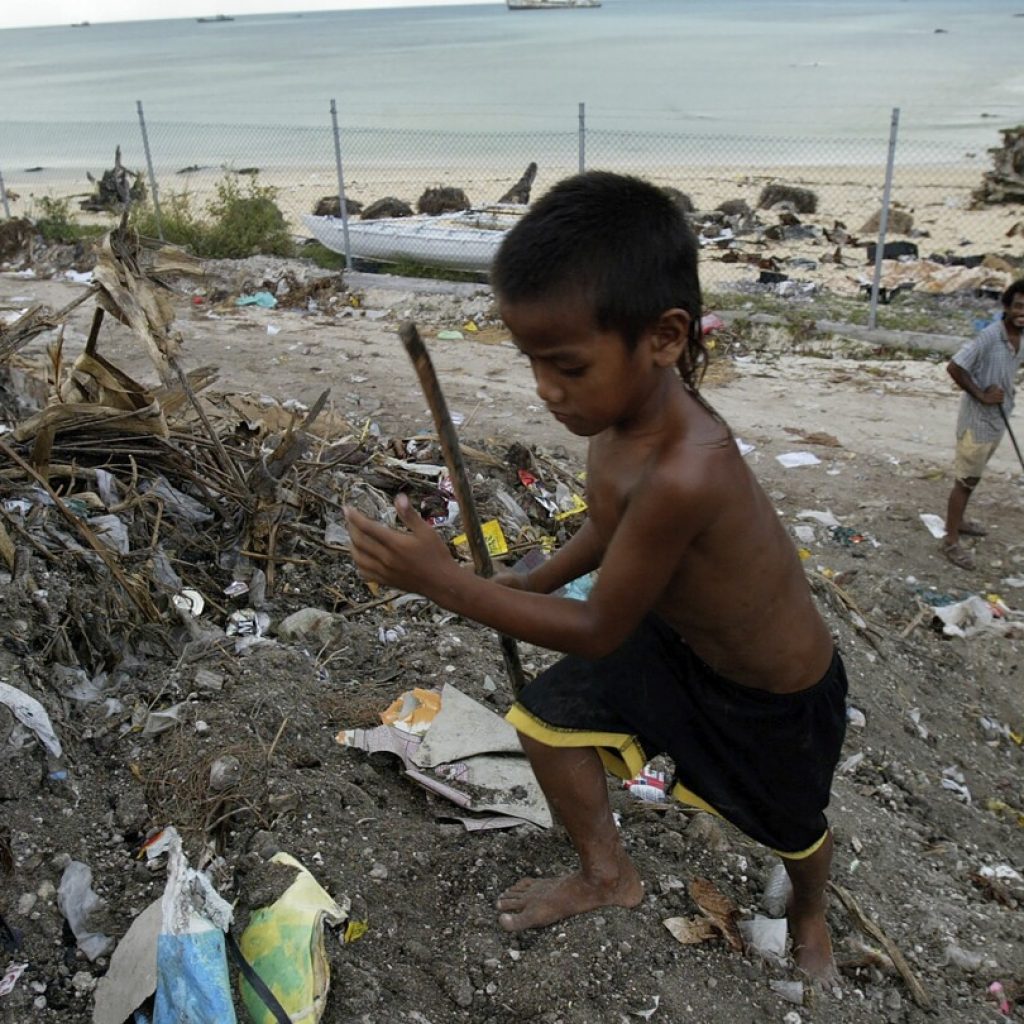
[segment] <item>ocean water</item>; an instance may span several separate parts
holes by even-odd
[[[875,153],[888,135],[891,108],[901,108],[901,138],[947,142],[951,153],[998,144],[998,129],[1024,121],[1024,68],[1021,58],[1024,0],[605,0],[602,9],[510,13],[503,4],[239,17],[221,25],[186,19],[0,31],[0,168],[88,160],[135,125],[137,99],[158,136],[162,125],[175,125],[182,138],[225,139],[227,126],[256,125],[314,129],[329,125],[329,99],[336,98],[343,129],[379,133],[411,131],[499,135],[520,132],[575,134],[579,102],[585,103],[587,128],[599,132],[764,138],[870,140]],[[263,148],[281,145],[268,128]]]

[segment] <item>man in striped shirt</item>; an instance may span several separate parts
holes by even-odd
[[[1020,334],[1024,326],[1024,278],[1012,283],[1002,295],[1003,318],[988,326],[956,353],[947,365],[947,372],[963,391],[956,429],[957,442],[954,463],[955,482],[948,500],[946,531],[940,549],[954,565],[969,571],[975,568],[974,554],[960,544],[960,536],[985,536],[986,530],[978,523],[965,518],[966,506],[987,464],[1006,430],[1007,420],[1013,409],[1016,372],[1024,359]]]

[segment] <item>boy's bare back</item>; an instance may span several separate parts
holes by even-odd
[[[814,605],[795,550],[768,498],[745,463],[726,424],[679,384],[670,406],[663,411],[662,431],[637,435],[612,429],[592,438],[588,455],[588,499],[591,521],[606,550],[614,545],[617,531],[634,502],[657,507],[667,529],[688,539],[653,610],[675,629],[700,658],[720,674],[740,684],[778,692],[798,691],[820,679],[832,656],[832,640]],[[667,553],[654,539],[640,546],[633,544],[626,554],[655,572]]]

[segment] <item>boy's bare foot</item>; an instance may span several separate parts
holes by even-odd
[[[507,931],[513,932],[542,927],[584,912],[607,906],[635,907],[642,901],[644,887],[636,870],[629,860],[624,858],[617,878],[606,881],[591,881],[579,872],[559,877],[542,879],[524,878],[505,891],[497,901],[499,925]]]
[[[787,914],[792,935],[794,958],[797,968],[817,984],[827,988],[839,983],[840,978],[834,961],[830,935],[824,913],[820,911],[799,915],[791,907]]]

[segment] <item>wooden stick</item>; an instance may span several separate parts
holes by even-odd
[[[414,367],[431,412],[438,438],[464,523],[469,546],[476,571],[486,579],[493,575],[493,563],[485,542],[457,435],[438,379],[428,352],[414,323],[408,320],[400,326],[399,335]],[[525,682],[517,645],[514,638],[501,634],[500,638],[502,653],[514,696],[518,696]]]
[[[867,916],[851,893],[842,886],[834,882],[828,882],[829,888],[839,899],[857,926],[868,936],[881,945],[906,984],[915,1002],[923,1009],[930,1009],[932,1004],[930,997],[919,980],[913,972],[900,950],[879,926]]]

